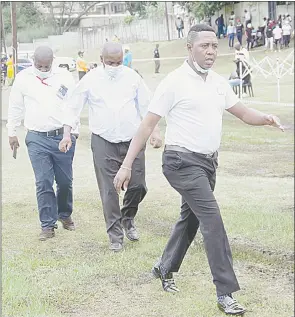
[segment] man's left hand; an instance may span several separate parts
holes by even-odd
[[[279,118],[273,115],[268,115],[266,118],[266,122],[267,122],[266,124],[280,129],[283,133],[284,132],[284,128],[281,124]]]
[[[150,143],[153,148],[160,148],[162,145],[162,139],[159,133],[152,133],[151,137],[150,138]]]

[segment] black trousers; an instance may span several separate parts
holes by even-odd
[[[92,134],[91,143],[95,171],[98,185],[102,202],[103,209],[107,232],[111,243],[122,243],[124,235],[121,224],[123,223],[125,228],[129,228],[133,225],[134,219],[137,213],[139,204],[144,198],[147,192],[147,189],[145,181],[145,157],[144,150],[141,151],[135,160],[132,166],[132,175],[126,192],[123,199],[123,206],[120,210],[119,197],[113,184],[113,180],[121,165],[127,153],[130,143],[130,142],[113,143],[109,142],[98,135]]]
[[[186,153],[165,150],[163,154],[163,172],[169,183],[182,197],[182,202],[180,216],[173,230],[163,253],[160,264],[161,268],[164,272],[177,272],[180,267],[186,253],[196,234],[199,227],[203,236],[205,248],[209,264],[218,296],[234,292],[240,290],[239,285],[233,269],[232,255],[227,236],[223,223],[218,205],[213,194],[216,180],[216,169],[218,165],[217,158],[217,151],[211,158],[203,154],[193,153]]]
[[[80,71],[78,72],[79,78],[80,81],[86,73],[85,71]]]

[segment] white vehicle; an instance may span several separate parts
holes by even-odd
[[[53,62],[56,66],[65,68],[70,71],[75,71],[76,69],[76,62],[73,58],[67,57],[60,57],[54,56],[54,60]]]

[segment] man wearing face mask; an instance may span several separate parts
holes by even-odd
[[[108,236],[110,241],[110,250],[117,252],[123,249],[123,229],[127,238],[132,241],[137,241],[139,237],[134,223],[134,219],[137,213],[139,205],[147,193],[147,189],[145,181],[145,159],[144,148],[139,152],[130,171],[133,171],[129,186],[123,198],[123,206],[120,211],[119,198],[112,181],[120,167],[129,147],[130,142],[141,122],[141,118],[145,116],[151,95],[149,90],[140,75],[132,69],[122,65],[123,59],[123,52],[121,43],[107,42],[103,48],[101,59],[103,66],[95,69],[85,75],[75,89],[71,97],[67,102],[68,115],[64,123],[65,130],[63,139],[60,143],[60,150],[64,152],[71,148],[72,141],[69,134],[70,130],[74,128],[84,105],[88,102],[89,110],[89,125],[92,133],[91,142],[95,171],[101,198]],[[157,127],[150,140],[153,147],[157,148],[161,146],[161,138]]]
[[[165,117],[167,123],[165,143],[165,149],[163,155],[163,173],[172,187],[182,196],[182,201],[180,217],[173,230],[161,258],[152,270],[155,277],[161,280],[163,289],[168,292],[175,293],[179,291],[173,278],[173,272],[178,272],[185,255],[196,234],[199,227],[203,236],[206,252],[214,283],[216,287],[218,307],[227,314],[234,315],[243,314],[246,310],[233,298],[232,293],[240,289],[233,267],[231,250],[223,223],[218,205],[213,194],[216,178],[217,159],[221,138],[223,112],[226,110],[247,124],[260,126],[267,125],[282,129],[278,118],[246,107],[241,103],[225,79],[211,70],[217,55],[218,42],[214,29],[206,24],[197,24],[190,29],[187,39],[188,58],[179,68],[167,75],[156,89],[147,114],[140,126],[130,145],[128,152],[114,180],[114,185],[119,193],[122,186],[127,187],[131,175],[129,170],[138,154],[161,117]]]
[[[17,74],[16,78],[12,87],[9,99],[8,120],[7,124],[10,146],[12,150],[20,146],[16,133],[16,128],[20,126],[23,119],[27,133],[25,141],[32,166],[34,171],[36,183],[36,191],[39,215],[42,230],[39,239],[43,241],[55,236],[56,221],[60,220],[64,228],[68,230],[75,230],[74,224],[71,217],[73,205],[72,186],[72,164],[74,155],[76,138],[73,134],[70,135],[73,145],[67,153],[60,153],[58,146],[63,134],[63,103],[75,86],[74,78],[67,70],[57,67],[52,70],[53,52],[49,47],[42,46],[37,48],[34,54],[34,66],[28,68]],[[57,190],[55,194],[53,187],[54,179],[56,180]]]

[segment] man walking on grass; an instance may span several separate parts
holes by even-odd
[[[79,83],[67,103],[68,114],[64,121],[65,127],[64,136],[60,144],[60,151],[65,152],[71,148],[72,141],[69,132],[75,126],[84,105],[88,102],[89,108],[89,125],[92,132],[91,145],[96,176],[102,202],[107,231],[110,242],[110,249],[116,252],[123,249],[123,228],[128,239],[137,242],[139,238],[134,221],[140,203],[144,198],[147,192],[145,180],[145,152],[143,148],[139,152],[130,171],[132,174],[129,187],[124,196],[122,209],[120,211],[119,197],[113,185],[113,180],[122,163],[128,150],[131,141],[134,136],[142,118],[147,112],[147,107],[150,101],[150,92],[140,75],[132,69],[122,65],[123,61],[122,44],[109,42],[104,45],[101,58],[103,66],[95,69],[85,75]],[[161,139],[157,127],[151,138],[151,145],[156,148],[161,146]]]
[[[58,146],[63,134],[63,103],[75,86],[74,78],[67,70],[60,68],[52,68],[53,52],[49,47],[42,46],[37,48],[34,54],[34,65],[18,73],[12,87],[9,99],[8,120],[7,125],[10,145],[12,150],[19,147],[19,143],[16,133],[16,129],[21,123],[24,118],[24,126],[28,130],[25,141],[36,179],[36,188],[39,216],[42,228],[39,239],[43,241],[55,237],[56,221],[60,220],[64,228],[73,231],[75,227],[71,217],[73,206],[72,179],[72,165],[75,149],[77,134],[70,134],[73,146],[66,154],[60,153]],[[57,189],[55,194],[53,187],[54,180],[56,181]]]
[[[185,255],[196,234],[199,227],[203,236],[205,248],[214,283],[216,287],[218,307],[224,312],[232,315],[243,314],[246,310],[234,299],[232,294],[240,289],[233,267],[232,255],[218,205],[213,194],[216,179],[217,159],[221,136],[223,110],[227,111],[249,125],[269,125],[282,129],[278,118],[246,107],[241,103],[224,78],[211,70],[217,55],[218,43],[213,27],[199,23],[190,29],[187,40],[188,58],[181,67],[170,73],[158,86],[149,107],[149,111],[140,126],[130,145],[128,152],[114,180],[115,189],[120,192],[122,186],[127,189],[131,175],[129,170],[132,166],[135,158],[144,146],[149,136],[161,117],[165,117],[167,123],[165,145],[163,156],[163,172],[169,183],[182,197],[182,202],[180,216],[169,239],[161,258],[152,271],[155,277],[160,278],[164,291],[175,293],[179,291],[173,278],[173,272],[178,272]]]

